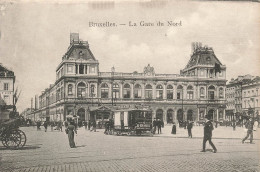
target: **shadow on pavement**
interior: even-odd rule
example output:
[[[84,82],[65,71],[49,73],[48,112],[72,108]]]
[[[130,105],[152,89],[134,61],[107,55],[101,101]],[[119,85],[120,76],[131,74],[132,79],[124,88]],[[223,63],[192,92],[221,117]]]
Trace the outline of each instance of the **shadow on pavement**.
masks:
[[[86,145],[82,145],[80,146],[76,146],[76,148],[82,147],[86,147]]]
[[[4,147],[5,146],[0,146],[0,150],[28,150],[42,148],[39,146],[27,145],[22,148],[12,149]]]

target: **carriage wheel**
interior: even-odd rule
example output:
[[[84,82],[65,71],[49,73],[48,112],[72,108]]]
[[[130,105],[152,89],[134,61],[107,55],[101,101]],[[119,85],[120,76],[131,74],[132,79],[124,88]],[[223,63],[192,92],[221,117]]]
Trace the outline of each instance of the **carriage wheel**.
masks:
[[[5,143],[2,144],[6,146],[5,147],[12,149],[14,149],[18,148],[21,142],[21,137],[20,133],[16,130],[11,130],[7,133],[6,134],[4,140]]]
[[[17,132],[19,132],[20,136],[20,141],[19,148],[21,148],[25,145],[27,140],[26,137],[25,133],[22,131],[18,129]]]

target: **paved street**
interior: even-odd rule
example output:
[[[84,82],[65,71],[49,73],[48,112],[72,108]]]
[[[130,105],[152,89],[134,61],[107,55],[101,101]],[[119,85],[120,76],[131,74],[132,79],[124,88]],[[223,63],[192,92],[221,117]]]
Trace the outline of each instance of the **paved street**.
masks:
[[[28,140],[23,150],[7,150],[1,144],[0,149],[0,171],[35,171],[39,172],[58,171],[152,171],[259,171],[259,136],[255,131],[254,136],[256,139],[253,144],[249,144],[249,140],[242,144],[241,139],[245,134],[243,128],[237,128],[235,132],[231,127],[219,127],[214,129],[213,134],[213,142],[216,146],[218,151],[215,155],[207,142],[207,153],[200,152],[202,145],[203,126],[195,126],[193,130],[194,139],[187,138],[187,130],[177,128],[177,135],[170,135],[171,126],[165,126],[162,131],[162,135],[154,135],[154,137],[126,136],[120,136],[104,135],[102,130],[98,130],[94,132],[87,131],[83,128],[79,129],[78,133],[75,139],[77,148],[73,149],[69,148],[68,139],[65,132],[51,131],[46,132],[42,131],[36,131],[36,127],[25,127],[21,128],[26,134]]]

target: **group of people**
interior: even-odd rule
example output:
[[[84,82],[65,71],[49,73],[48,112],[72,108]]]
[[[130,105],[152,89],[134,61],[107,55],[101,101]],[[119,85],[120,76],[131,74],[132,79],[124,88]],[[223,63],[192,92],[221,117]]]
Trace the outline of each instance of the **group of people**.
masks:
[[[46,133],[47,131],[48,126],[51,126],[51,131],[55,130],[62,131],[62,127],[63,125],[61,121],[56,122],[52,121],[53,122],[44,121],[43,125]],[[42,122],[40,121],[38,121],[36,122],[37,130],[41,130],[41,127],[40,129]]]
[[[160,119],[154,119],[152,126],[153,124],[153,134],[155,134],[157,129],[159,135],[160,134],[162,133],[161,127],[162,129],[164,126],[163,120],[162,122]]]
[[[192,138],[192,131],[193,125],[193,121],[187,120],[189,121],[185,122],[185,123],[184,127],[185,125],[184,129],[188,128],[187,129],[188,133],[188,137]],[[176,134],[177,127],[176,126],[175,122],[173,122],[173,124],[171,134]]]

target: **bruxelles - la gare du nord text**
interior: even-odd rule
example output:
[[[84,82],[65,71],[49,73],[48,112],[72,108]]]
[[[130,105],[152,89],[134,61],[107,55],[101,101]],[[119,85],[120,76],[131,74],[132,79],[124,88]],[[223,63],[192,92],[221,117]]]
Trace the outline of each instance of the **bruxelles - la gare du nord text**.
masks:
[[[176,27],[182,26],[182,22],[181,20],[177,22],[175,21],[171,21],[161,22],[163,21],[151,22],[142,21],[138,22],[130,21],[127,23],[122,23],[106,22],[89,22],[89,27],[117,27],[118,25],[123,26],[135,27],[139,26],[144,27],[161,26]]]

